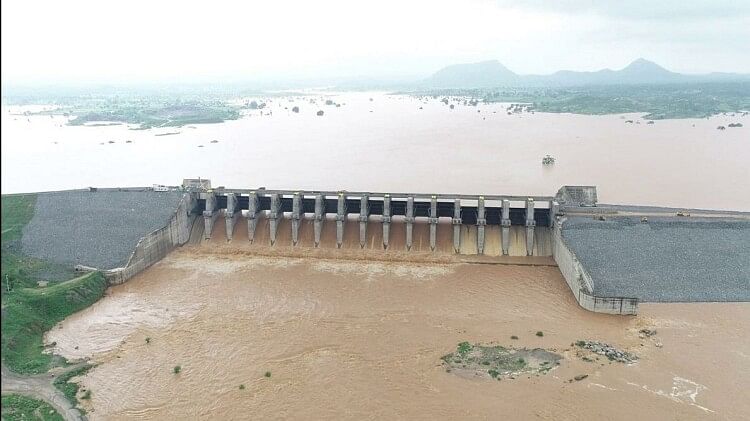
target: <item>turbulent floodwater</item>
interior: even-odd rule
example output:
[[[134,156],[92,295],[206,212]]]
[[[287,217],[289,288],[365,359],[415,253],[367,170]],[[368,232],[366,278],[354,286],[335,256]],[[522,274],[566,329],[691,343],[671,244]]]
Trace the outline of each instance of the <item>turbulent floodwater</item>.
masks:
[[[91,419],[505,419],[681,419],[743,419],[750,411],[746,395],[750,382],[750,342],[746,334],[750,325],[749,304],[642,305],[641,315],[633,318],[596,314],[580,310],[555,266],[526,266],[377,262],[256,257],[230,254],[202,245],[182,248],[126,284],[111,288],[103,300],[62,322],[48,334],[47,342],[56,342],[56,351],[70,358],[91,357],[100,364],[81,380],[84,387],[92,391],[91,400],[85,402]],[[446,372],[439,359],[462,341],[547,348],[564,355],[561,365],[545,376],[498,381],[487,378],[463,378]],[[632,366],[580,360],[570,344],[579,339],[600,340],[640,355],[640,361]],[[639,339],[638,330],[645,327],[659,331],[653,338]],[[567,382],[578,374],[589,374],[583,381]],[[175,365],[183,367],[179,374],[172,373]]]
[[[274,114],[260,116],[258,110],[240,120],[211,125],[136,131],[124,126],[94,127],[70,127],[62,117],[12,115],[23,108],[2,108],[2,193],[103,186],[176,185],[185,177],[204,177],[224,186],[330,190],[552,195],[563,184],[598,184],[600,202],[750,211],[750,183],[747,168],[750,157],[750,117],[719,116],[708,119],[663,120],[649,125],[637,115],[594,116],[536,113],[507,115],[503,104],[449,108],[436,99],[423,103],[413,98],[372,93],[346,94],[329,97],[343,106],[311,105],[307,99],[274,99],[267,110]],[[541,158],[549,153],[558,160],[552,169],[541,166]],[[733,122],[743,122],[743,128],[715,129]],[[300,105],[299,115],[284,109]],[[156,136],[156,134],[179,131],[178,135]],[[319,108],[326,112],[322,118],[314,115]]]

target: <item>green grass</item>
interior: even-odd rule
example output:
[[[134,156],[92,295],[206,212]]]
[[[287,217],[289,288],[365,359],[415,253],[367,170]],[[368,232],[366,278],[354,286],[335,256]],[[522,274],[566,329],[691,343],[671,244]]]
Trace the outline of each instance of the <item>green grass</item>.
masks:
[[[21,287],[30,287],[36,285],[36,281],[41,278],[37,274],[58,270],[59,266],[36,259],[23,256],[21,252],[21,240],[23,227],[30,221],[33,216],[36,202],[36,195],[31,194],[27,195],[2,196],[2,222],[1,226],[2,234],[2,252],[0,253],[3,303],[5,303],[5,296],[8,288]]]
[[[44,352],[43,334],[66,317],[91,305],[102,296],[107,286],[107,282],[101,273],[92,273],[63,282],[56,282],[68,278],[74,272],[70,269],[63,269],[58,265],[23,255],[20,245],[23,227],[33,218],[36,195],[2,196],[2,304],[3,308],[2,327],[2,358],[8,368],[19,373],[30,374],[46,372],[53,364],[53,356]],[[37,287],[37,280],[46,280],[51,282],[45,287]]]
[[[27,195],[9,196],[2,197],[2,243],[20,240],[23,227],[30,221],[33,216],[36,199],[36,195],[32,194]]]
[[[93,272],[68,281],[41,288],[18,288],[7,294],[2,325],[2,348],[3,360],[11,370],[21,373],[43,373],[51,367],[52,355],[43,352],[43,334],[68,316],[89,306],[102,297],[107,286],[107,281],[101,273]]]
[[[36,203],[36,195],[33,194],[2,196],[2,240],[0,257],[2,265],[0,270],[3,305],[9,288],[30,287],[36,286],[38,280],[67,279],[73,276],[73,268],[48,262],[23,255],[21,248],[21,239],[24,226],[32,219]]]
[[[20,395],[12,394],[2,396],[2,420],[6,421],[29,420],[56,421],[63,421],[64,419],[56,410],[44,401],[38,400]]]
[[[458,344],[457,351],[458,354],[463,357],[464,356],[473,349],[472,345],[467,342],[462,342]]]
[[[69,371],[57,377],[53,383],[56,388],[63,392],[66,397],[74,406],[78,405],[77,395],[79,388],[78,384],[69,380],[74,377],[82,375],[89,371],[93,366],[88,364]],[[90,398],[90,391],[86,391],[87,397],[83,397],[86,399]]]

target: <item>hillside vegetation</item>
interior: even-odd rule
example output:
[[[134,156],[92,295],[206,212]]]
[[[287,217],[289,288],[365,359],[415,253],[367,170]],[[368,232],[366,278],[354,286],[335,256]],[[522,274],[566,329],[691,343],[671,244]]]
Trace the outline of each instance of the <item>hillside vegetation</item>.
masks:
[[[750,83],[736,83],[640,85],[591,86],[571,88],[489,88],[467,89],[435,89],[411,93],[418,95],[474,97],[485,102],[522,103],[530,104],[529,110],[554,113],[567,113],[595,115],[629,113],[644,113],[646,119],[703,118],[722,113],[747,112],[750,108]]]
[[[55,359],[50,353],[44,353],[43,337],[44,333],[66,317],[91,305],[102,296],[107,286],[107,282],[101,273],[91,273],[62,282],[58,279],[48,279],[43,283],[38,283],[41,274],[49,273],[54,264],[24,256],[21,251],[20,242],[23,226],[32,218],[36,197],[33,195],[3,196],[2,206],[2,360],[11,370],[21,373],[43,373],[55,364],[64,362]],[[57,277],[62,272],[58,270],[51,270]]]
[[[33,420],[48,421],[63,421],[64,419],[54,408],[45,402],[25,396],[14,394],[2,396],[2,420],[7,421]]]

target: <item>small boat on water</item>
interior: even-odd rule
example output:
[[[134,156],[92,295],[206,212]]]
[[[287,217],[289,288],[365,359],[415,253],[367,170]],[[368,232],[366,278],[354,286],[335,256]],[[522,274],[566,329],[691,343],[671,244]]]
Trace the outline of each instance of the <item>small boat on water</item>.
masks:
[[[555,158],[550,155],[546,155],[542,160],[542,164],[545,165],[553,165],[555,162]]]

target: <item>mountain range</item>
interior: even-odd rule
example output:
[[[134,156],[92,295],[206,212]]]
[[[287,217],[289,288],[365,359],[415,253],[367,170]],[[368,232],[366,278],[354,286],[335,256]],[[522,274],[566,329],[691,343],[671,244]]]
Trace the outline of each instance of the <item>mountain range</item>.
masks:
[[[509,86],[547,86],[551,87],[597,85],[646,84],[746,81],[750,81],[750,74],[726,73],[713,73],[698,75],[691,75],[672,72],[653,62],[640,58],[619,70],[605,69],[597,71],[575,71],[563,70],[547,75],[520,75],[510,70],[498,61],[493,60],[474,63],[450,65],[436,72],[421,83],[429,87],[446,88],[479,88]]]

